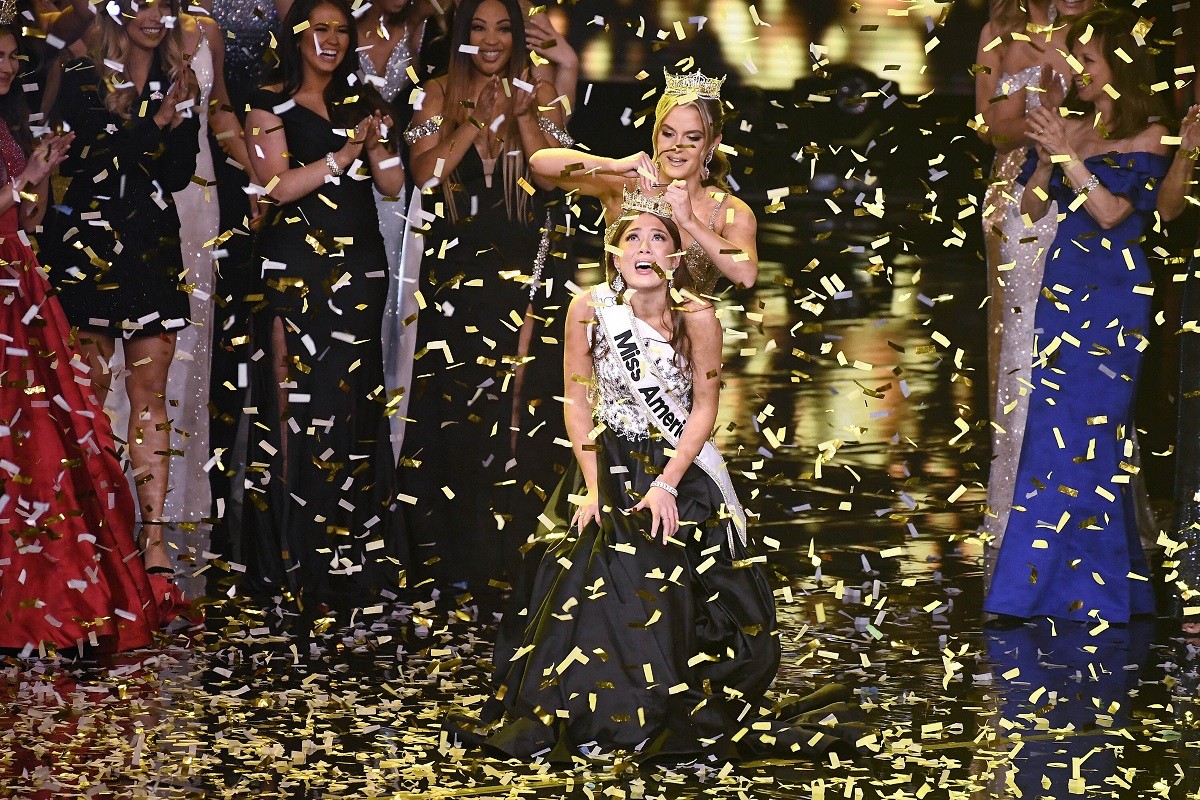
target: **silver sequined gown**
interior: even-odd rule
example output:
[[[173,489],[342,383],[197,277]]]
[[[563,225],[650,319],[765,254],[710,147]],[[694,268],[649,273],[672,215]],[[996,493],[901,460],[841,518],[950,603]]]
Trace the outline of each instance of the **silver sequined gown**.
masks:
[[[400,399],[389,419],[394,453],[399,454],[405,427],[416,342],[416,315],[419,310],[415,295],[422,251],[422,240],[412,232],[414,224],[419,225],[421,202],[419,193],[407,189],[396,199],[385,199],[376,189],[375,197],[380,226],[387,255],[389,274],[388,297],[384,315],[382,337],[385,385],[390,396],[400,393]],[[414,58],[407,41],[399,41],[391,51],[382,76],[377,74],[368,48],[359,50],[360,76],[375,87],[388,102],[398,106],[408,105],[406,90],[412,84],[407,71]],[[424,27],[423,23],[413,40],[420,41]],[[396,126],[402,130],[405,122],[395,119]]]
[[[998,154],[984,199],[985,216],[984,223],[990,301],[988,319],[988,368],[993,457],[988,483],[987,502],[989,510],[984,519],[983,529],[989,542],[985,562],[986,577],[989,581],[1014,495],[1014,481],[1023,441],[1028,405],[1028,382],[1035,349],[1034,313],[1041,286],[1046,253],[1056,234],[1058,206],[1052,202],[1046,214],[1030,228],[1021,219],[1020,204],[1024,188],[1015,180],[1028,153],[1023,147]],[[1012,74],[1003,74],[999,81],[1000,94],[1024,92],[1026,113],[1040,104],[1041,94],[1024,88],[1039,86],[1043,66],[1036,65]]]

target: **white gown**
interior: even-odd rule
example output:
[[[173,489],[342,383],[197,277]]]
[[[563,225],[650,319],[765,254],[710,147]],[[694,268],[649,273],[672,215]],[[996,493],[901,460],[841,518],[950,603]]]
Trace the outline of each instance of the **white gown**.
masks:
[[[988,538],[984,577],[989,581],[1014,497],[1014,482],[1021,451],[1028,409],[1029,381],[1035,350],[1034,316],[1041,287],[1046,255],[1057,231],[1057,206],[1052,201],[1046,214],[1029,229],[1021,219],[1020,204],[1024,189],[1016,180],[1028,153],[1023,147],[998,155],[984,200],[984,208],[991,210],[984,222],[988,261],[989,321],[988,355],[993,457],[991,464],[983,529]],[[1026,113],[1040,104],[1041,93],[1025,90],[1025,86],[1039,86],[1043,66],[1035,65],[1013,74],[1003,73],[998,82],[1002,94],[1024,93]]]
[[[415,297],[422,253],[422,239],[413,233],[414,225],[420,226],[421,199],[419,192],[404,192],[396,200],[386,200],[376,189],[375,194],[378,215],[389,266],[389,292],[384,315],[382,337],[385,385],[390,399],[401,393],[389,416],[393,451],[398,459],[403,439],[415,351],[417,302]],[[402,94],[411,83],[406,70],[412,62],[412,54],[407,42],[401,41],[393,48],[382,76],[377,75],[367,48],[359,51],[360,74],[375,87],[388,102],[401,103],[408,101]],[[424,29],[422,24],[413,40],[421,41]]]
[[[201,118],[196,174],[208,187],[194,182],[173,196],[180,221],[180,236],[186,284],[190,285],[190,324],[177,334],[175,356],[169,369],[166,389],[167,415],[172,424],[167,495],[162,516],[171,522],[196,523],[211,515],[211,492],[205,467],[211,457],[208,446],[209,419],[208,400],[210,375],[213,308],[212,296],[214,277],[210,243],[219,233],[219,214],[212,157],[208,143],[207,110],[214,77],[214,63],[208,39],[201,28],[201,38],[191,64],[201,91],[194,108]],[[105,403],[117,436],[125,437],[130,410],[125,385],[126,370],[123,347],[119,347],[112,364],[112,388]],[[129,474],[126,445],[124,461]],[[130,474],[131,489],[135,490],[134,479]]]

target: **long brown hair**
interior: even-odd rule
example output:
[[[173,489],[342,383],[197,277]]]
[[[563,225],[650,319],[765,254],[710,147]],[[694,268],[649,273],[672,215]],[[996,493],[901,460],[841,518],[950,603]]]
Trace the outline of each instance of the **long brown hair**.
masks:
[[[724,121],[724,111],[720,99],[668,94],[664,93],[656,105],[655,120],[652,134],[655,150],[654,157],[656,161],[661,154],[657,152],[657,142],[663,125],[667,116],[674,108],[690,105],[696,108],[700,116],[706,149],[711,147],[713,155],[709,167],[709,177],[702,181],[703,186],[716,186],[726,192],[732,191],[725,178],[730,173],[730,164],[725,154],[715,147],[715,139],[722,133]],[[686,98],[688,102],[680,102]]]
[[[682,369],[688,368],[692,360],[691,340],[688,335],[684,318],[685,312],[671,303],[668,295],[668,306],[671,322],[671,336],[669,342],[675,353],[674,361],[677,368]],[[675,291],[691,293],[694,289],[690,272],[682,262],[682,256],[679,256],[678,267],[674,270],[671,282]],[[620,248],[620,241],[625,232],[642,214],[630,213],[623,216],[616,225],[610,241],[613,246]],[[676,254],[683,251],[682,238],[678,227],[672,219],[653,215],[661,222],[671,238]],[[614,253],[610,256],[611,268],[619,274],[618,255]]]
[[[394,114],[392,108],[369,83],[351,82],[351,77],[357,68],[358,29],[351,7],[346,0],[295,0],[281,24],[278,44],[268,55],[274,60],[264,81],[264,85],[281,84],[283,94],[290,97],[300,90],[304,77],[304,62],[301,53],[300,35],[305,35],[303,25],[316,7],[323,5],[333,6],[345,17],[348,28],[348,47],[342,60],[334,69],[324,92],[323,99],[332,123],[349,128],[377,110],[386,115]]]
[[[133,0],[117,0],[118,12],[114,14],[106,9],[97,9],[96,18],[89,39],[89,53],[99,77],[99,91],[108,110],[123,119],[132,117],[133,106],[138,97],[138,90],[126,74],[110,65],[126,65],[131,47],[123,19],[131,19],[136,13]],[[167,4],[167,12],[178,21],[175,25],[167,28],[163,39],[156,48],[161,65],[171,83],[181,83],[186,90],[186,99],[196,99],[200,95],[196,77],[190,68],[190,55],[185,52],[178,0],[157,0]]]
[[[1146,46],[1138,41],[1133,32],[1140,19],[1135,14],[1123,9],[1099,7],[1076,18],[1067,32],[1067,46],[1069,51],[1090,28],[1092,41],[1097,42],[1112,76],[1112,88],[1120,94],[1112,103],[1113,112],[1107,127],[1101,126],[1097,128],[1103,138],[1124,139],[1139,134],[1152,124],[1166,118],[1167,112],[1161,100],[1149,87],[1156,82],[1154,61]],[[1093,114],[1094,106],[1079,99],[1076,85],[1073,81],[1063,105],[1070,110]],[[1129,58],[1128,62],[1116,55],[1118,48]]]
[[[445,91],[442,110],[443,130],[454,130],[467,121],[474,98],[470,96],[471,78],[475,68],[470,54],[462,52],[462,45],[469,44],[471,27],[477,9],[485,0],[465,0],[455,10],[452,27],[451,58],[445,81]],[[501,164],[506,210],[511,221],[523,220],[528,208],[528,195],[517,182],[526,176],[527,155],[523,149],[516,115],[509,114],[496,134],[504,140]],[[523,12],[517,0],[496,0],[506,7],[512,28],[512,47],[508,64],[502,78],[507,79],[512,91],[520,91],[511,85],[514,80],[521,79],[529,60]],[[451,220],[457,220],[458,214],[453,189],[455,182],[452,178],[441,183]]]

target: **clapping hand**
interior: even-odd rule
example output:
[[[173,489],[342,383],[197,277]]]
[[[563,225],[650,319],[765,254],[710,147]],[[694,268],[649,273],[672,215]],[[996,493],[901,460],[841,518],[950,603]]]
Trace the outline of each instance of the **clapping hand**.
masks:
[[[1029,137],[1037,146],[1040,160],[1048,163],[1053,156],[1072,154],[1072,148],[1067,134],[1065,122],[1056,108],[1037,107],[1031,110],[1027,116],[1027,132]]]
[[[162,100],[160,107],[154,116],[154,120],[160,128],[169,127],[173,129],[177,127],[187,115],[187,109],[181,111],[177,107],[188,99],[183,82],[176,80],[169,88]]]
[[[392,127],[393,121],[390,115],[384,115],[381,110],[376,110],[372,116],[365,119],[367,126],[364,132],[364,145],[367,152],[372,155],[380,155],[387,150],[387,133]]]
[[[511,99],[513,114],[517,117],[522,117],[537,112],[537,105],[534,91],[528,91],[513,84],[510,88],[512,95]],[[521,80],[526,83],[532,84],[534,81],[528,69],[521,75]]]
[[[1051,64],[1045,64],[1042,68],[1038,87],[1042,90],[1040,106],[1051,108],[1056,108],[1061,105],[1065,98],[1063,84],[1059,79]]]
[[[1180,147],[1181,151],[1190,151],[1195,152],[1200,146],[1200,104],[1196,104],[1190,108],[1181,123],[1179,134],[1181,141]]]
[[[30,185],[39,185],[65,159],[75,136],[73,132],[57,134],[51,134],[42,139],[32,153],[22,174],[23,183]]]

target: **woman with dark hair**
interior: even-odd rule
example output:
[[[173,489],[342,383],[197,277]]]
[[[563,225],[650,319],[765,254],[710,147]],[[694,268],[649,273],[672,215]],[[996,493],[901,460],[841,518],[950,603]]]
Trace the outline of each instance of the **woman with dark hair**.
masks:
[[[682,238],[665,199],[626,194],[607,281],[573,299],[567,317],[564,371],[568,433],[576,459],[546,508],[538,538],[546,547],[525,606],[519,598],[507,615],[523,622],[511,639],[503,629],[495,650],[494,698],[485,705],[481,721],[451,718],[456,735],[504,756],[561,762],[601,752],[643,761],[723,760],[773,754],[816,757],[833,750],[843,757],[854,755],[853,710],[847,689],[831,685],[812,697],[800,698],[772,720],[763,720],[764,694],[775,677],[780,658],[773,594],[763,566],[748,550],[745,518],[720,455],[708,440],[718,414],[722,328],[712,305],[696,296],[681,261]]]
[[[529,158],[562,131],[553,87],[530,76],[523,15],[517,0],[467,0],[455,9],[453,58],[448,74],[426,85],[407,138],[415,183],[424,188],[424,215],[428,221],[418,287],[426,303],[418,319],[418,347],[401,464],[405,491],[416,499],[406,510],[408,529],[418,548],[417,559],[439,585],[464,584],[484,590],[512,566],[529,520],[510,520],[517,497],[528,485],[553,486],[555,464],[567,461],[564,449],[553,444],[559,416],[553,396],[562,392],[556,374],[552,393],[538,380],[528,381],[533,371],[558,360],[563,280],[538,268],[548,259],[544,199],[527,168]],[[540,423],[527,426],[525,410],[537,403]]]
[[[186,187],[196,170],[199,119],[194,109],[198,85],[187,60],[177,6],[164,3],[140,4],[127,1],[107,5],[91,32],[90,55],[67,65],[58,97],[59,114],[77,135],[61,172],[72,179],[62,202],[47,217],[41,252],[70,322],[81,330],[79,340],[102,402],[112,383],[111,363],[119,340],[128,370],[124,387],[131,408],[126,439],[135,478],[149,565],[168,571],[171,563],[162,543],[163,508],[168,487],[170,426],[165,399],[168,369],[173,359],[177,332],[189,323],[190,309],[179,236],[180,222],[171,194]]]
[[[251,94],[246,126],[255,172],[264,185],[265,219],[258,233],[252,265],[262,295],[254,314],[249,406],[255,410],[250,430],[241,556],[248,568],[249,590],[261,596],[288,595],[298,600],[361,605],[401,585],[404,563],[385,407],[380,330],[387,285],[387,265],[371,187],[390,197],[402,191],[405,173],[395,152],[390,110],[374,89],[351,79],[356,67],[357,32],[346,0],[296,0],[284,20],[276,55],[278,62],[265,87]]]
[[[44,655],[56,648],[100,648],[120,650],[149,645],[160,618],[158,599],[170,604],[165,576],[148,578],[134,538],[134,503],[115,452],[111,429],[86,373],[75,336],[23,236],[35,229],[47,205],[50,173],[64,160],[75,134],[50,135],[35,145],[19,81],[18,34],[11,26],[0,26],[0,181],[16,190],[0,193],[0,324],[5,340],[0,355],[0,585],[0,650]]]
[[[1022,170],[1022,212],[1037,221],[1056,200],[1061,218],[1046,263],[1035,319],[1038,358],[1031,375],[1032,394],[1011,511],[984,610],[990,613],[1022,618],[1044,616],[1121,622],[1155,611],[1149,572],[1139,539],[1133,477],[1133,404],[1150,318],[1151,274],[1139,241],[1156,204],[1158,186],[1169,166],[1162,109],[1150,86],[1154,81],[1153,65],[1138,18],[1125,10],[1097,9],[1074,20],[1066,41],[1080,67],[1065,103],[1068,114],[1040,107],[1029,112],[1029,137],[1037,144]]]
[[[667,74],[665,91],[657,104],[653,131],[654,157],[641,152],[617,160],[578,150],[558,148],[544,150],[530,160],[534,173],[562,188],[601,199],[609,229],[605,242],[610,242],[611,227],[619,220],[622,192],[636,187],[647,193],[660,191],[674,210],[673,218],[683,234],[687,249],[684,262],[699,293],[711,294],[721,275],[737,286],[752,287],[757,279],[756,219],[748,205],[732,194],[725,180],[730,166],[721,146],[724,112],[719,93],[724,79],[709,78],[700,73],[675,75]]]

